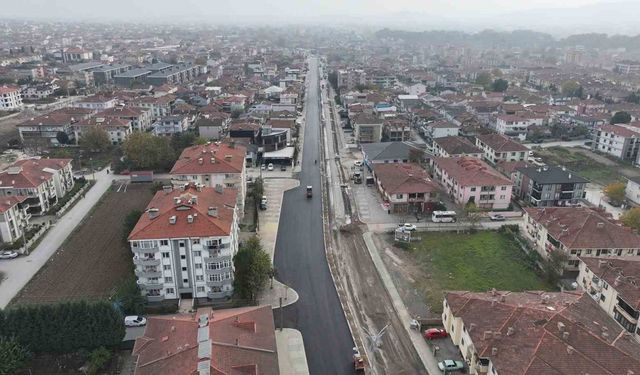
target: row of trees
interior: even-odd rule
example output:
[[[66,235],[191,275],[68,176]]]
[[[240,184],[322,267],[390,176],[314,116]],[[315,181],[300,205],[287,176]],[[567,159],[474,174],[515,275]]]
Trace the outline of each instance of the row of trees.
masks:
[[[150,133],[136,132],[127,137],[122,146],[124,157],[124,164],[121,169],[126,168],[136,170],[144,169],[165,171],[169,170],[181,152],[187,147],[197,144],[203,144],[207,141],[191,132],[187,132],[175,135],[170,138],[156,136]]]
[[[113,347],[118,346],[125,334],[122,314],[108,301],[90,302],[79,301],[47,305],[26,306],[4,310],[0,310],[0,337],[13,338],[23,347],[35,353],[68,353],[77,351],[81,349],[92,350],[101,347]]]
[[[625,197],[626,184],[622,182],[616,182],[608,185],[603,189],[603,193],[613,205],[618,206],[625,202]],[[627,227],[640,231],[640,208],[632,208],[624,212],[620,217],[620,221]]]

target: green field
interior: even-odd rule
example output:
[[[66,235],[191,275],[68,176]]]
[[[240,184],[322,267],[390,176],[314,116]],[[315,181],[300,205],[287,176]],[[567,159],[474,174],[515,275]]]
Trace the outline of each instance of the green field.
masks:
[[[584,178],[602,185],[606,185],[615,182],[624,180],[623,176],[619,173],[618,169],[598,162],[581,153],[573,151],[567,148],[561,147],[550,147],[550,148],[535,150],[536,155],[540,155],[544,161],[548,164],[559,166],[564,166]]]
[[[450,290],[488,291],[492,289],[514,291],[537,290],[553,290],[554,288],[539,277],[533,269],[526,255],[508,234],[491,231],[482,231],[472,234],[460,234],[444,232],[421,233],[423,239],[411,247],[419,266],[425,271],[426,279],[419,282],[419,289],[423,290],[433,313],[441,312],[443,292]]]

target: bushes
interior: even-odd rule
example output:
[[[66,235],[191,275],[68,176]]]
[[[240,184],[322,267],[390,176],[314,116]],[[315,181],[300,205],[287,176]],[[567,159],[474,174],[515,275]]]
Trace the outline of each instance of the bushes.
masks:
[[[100,370],[108,364],[112,357],[112,352],[104,347],[99,347],[91,352],[88,357],[88,364],[86,370],[86,375],[93,375],[97,374]]]
[[[0,336],[0,375],[16,374],[25,364],[30,355],[29,351],[24,348],[15,338],[9,338]]]
[[[35,353],[69,353],[83,348],[89,350],[102,346],[111,347],[118,345],[124,336],[125,332],[122,314],[107,301],[94,302],[90,303],[82,301],[80,302],[68,302],[57,304],[20,307],[0,311],[0,336],[15,337],[19,343]]]

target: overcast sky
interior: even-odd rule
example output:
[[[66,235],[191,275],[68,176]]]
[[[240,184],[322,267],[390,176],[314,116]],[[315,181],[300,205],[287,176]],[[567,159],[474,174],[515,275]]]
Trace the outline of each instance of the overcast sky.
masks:
[[[602,22],[598,19],[585,19],[602,13],[602,7],[620,14],[624,17],[630,13],[636,13],[624,8],[628,5],[640,2],[631,0],[241,0],[237,1],[205,0],[11,0],[1,0],[0,16],[27,18],[41,18],[100,20],[112,20],[181,21],[208,20],[212,22],[240,23],[277,22],[304,23],[309,21],[328,22],[334,21],[346,23],[352,22],[376,24],[409,28],[426,28],[430,24],[438,28],[538,28],[546,28],[539,23],[548,15],[573,18],[570,23],[561,25],[569,31],[576,22],[597,27],[623,27],[634,28],[636,22],[629,21],[630,25],[621,25],[626,21]],[[575,9],[588,12],[586,16],[578,17]]]

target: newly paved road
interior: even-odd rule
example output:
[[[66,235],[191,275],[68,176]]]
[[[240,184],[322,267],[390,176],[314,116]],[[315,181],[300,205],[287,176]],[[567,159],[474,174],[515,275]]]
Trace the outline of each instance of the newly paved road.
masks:
[[[279,280],[295,289],[299,295],[299,302],[284,309],[285,327],[295,328],[302,332],[311,375],[344,374],[353,374],[351,358],[353,343],[330,273],[326,259],[323,237],[320,168],[313,160],[320,160],[320,117],[317,60],[312,59],[307,77],[310,86],[307,97],[307,113],[302,164],[302,171],[299,176],[300,186],[285,193],[276,243],[275,262]],[[309,199],[305,198],[305,189],[307,185],[313,186],[313,198]],[[274,309],[276,325],[279,324],[280,312]]]

